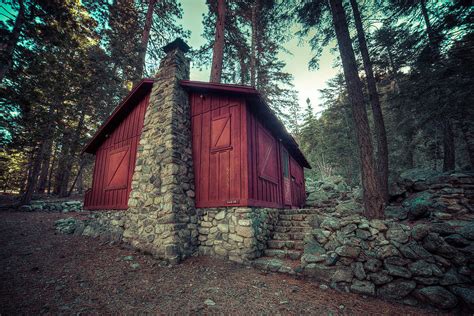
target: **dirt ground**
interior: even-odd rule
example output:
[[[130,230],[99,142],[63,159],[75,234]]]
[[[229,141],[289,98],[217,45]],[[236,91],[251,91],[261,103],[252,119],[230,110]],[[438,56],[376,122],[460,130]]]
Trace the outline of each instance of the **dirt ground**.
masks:
[[[353,294],[340,293],[330,289],[321,289],[317,282],[300,280],[285,275],[265,273],[249,267],[206,257],[191,258],[176,266],[171,267],[147,255],[136,252],[124,246],[103,244],[98,240],[92,238],[57,234],[53,228],[54,221],[68,215],[57,213],[22,213],[0,212],[0,315],[21,314],[129,314],[145,313],[164,314],[305,314],[328,315],[346,314],[353,315],[383,314],[390,315],[424,315],[434,311],[422,310]]]

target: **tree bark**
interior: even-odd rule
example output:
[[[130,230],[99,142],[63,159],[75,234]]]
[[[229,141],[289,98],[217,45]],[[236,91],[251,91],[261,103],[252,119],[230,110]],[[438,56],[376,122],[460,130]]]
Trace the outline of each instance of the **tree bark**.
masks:
[[[41,171],[39,176],[38,183],[36,191],[37,193],[42,194],[44,193],[46,188],[50,165],[51,155],[53,143],[52,138],[50,138],[46,140],[46,150],[42,160],[41,167]]]
[[[0,63],[0,84],[3,80],[3,79],[10,68],[12,64],[14,50],[16,46],[21,33],[22,28],[25,21],[25,8],[23,0],[19,0],[19,9],[18,14],[16,18],[14,26],[10,35],[5,44],[1,44],[2,58],[2,63]]]
[[[221,81],[223,61],[223,56],[225,37],[225,23],[226,5],[225,0],[217,0],[217,15],[215,31],[215,38],[213,48],[213,56],[211,72],[210,78],[210,82],[220,83]]]
[[[352,109],[360,155],[362,184],[364,197],[365,215],[370,218],[379,218],[383,217],[383,206],[384,202],[383,195],[381,191],[374,163],[372,143],[369,124],[363,96],[362,85],[358,73],[357,66],[348,28],[346,16],[342,4],[342,0],[329,0],[333,22],[336,33],[348,94]]]
[[[455,170],[455,141],[451,123],[449,119],[444,119],[443,124],[443,172]]]
[[[145,69],[146,55],[149,39],[150,32],[153,20],[153,16],[154,8],[157,0],[149,0],[144,27],[142,34],[140,49],[139,56],[139,62],[137,70],[139,80],[143,77],[144,69]]]
[[[46,144],[44,141],[40,146],[37,154],[33,156],[30,165],[30,170],[28,174],[28,177],[26,186],[25,191],[21,199],[21,205],[25,205],[30,203],[37,185],[38,177],[40,172],[41,164],[44,155],[46,150]]]
[[[420,5],[422,14],[426,27],[428,38],[431,46],[434,48],[435,40],[432,27],[431,24],[426,6],[426,4],[425,0],[420,0]]]
[[[250,71],[250,76],[251,86],[254,87],[256,86],[256,73],[257,63],[256,59],[257,59],[256,53],[257,37],[257,28],[258,24],[257,19],[257,14],[259,2],[259,0],[255,0],[251,8],[251,48]]]
[[[463,134],[464,141],[465,141],[471,166],[471,170],[472,168],[474,171],[474,134],[471,129],[470,126],[470,122],[461,122],[461,130]]]
[[[373,71],[372,64],[369,54],[367,43],[360,13],[357,2],[356,0],[350,0],[353,12],[354,18],[360,50],[362,56],[367,83],[369,96],[369,100],[371,105],[373,116],[377,147],[377,166],[381,189],[385,202],[388,202],[388,176],[389,172],[388,149],[386,130],[382,111],[379,96],[377,91],[376,82]]]

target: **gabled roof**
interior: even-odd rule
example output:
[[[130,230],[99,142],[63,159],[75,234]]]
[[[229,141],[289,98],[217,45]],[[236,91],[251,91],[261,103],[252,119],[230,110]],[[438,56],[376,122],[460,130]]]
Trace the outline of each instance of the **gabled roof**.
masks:
[[[184,88],[190,91],[203,92],[213,92],[231,94],[242,96],[247,100],[250,105],[249,108],[254,114],[264,122],[266,126],[276,137],[280,139],[295,160],[304,167],[311,169],[310,165],[301,151],[296,141],[288,132],[282,123],[268,105],[260,93],[254,88],[250,86],[239,85],[202,82],[186,80],[182,80],[180,83]]]
[[[153,79],[145,78],[140,81],[122,101],[115,109],[112,113],[104,122],[92,138],[83,149],[81,152],[94,153],[100,145],[106,138],[133,109],[137,105],[138,105],[141,99],[150,92],[154,81]]]

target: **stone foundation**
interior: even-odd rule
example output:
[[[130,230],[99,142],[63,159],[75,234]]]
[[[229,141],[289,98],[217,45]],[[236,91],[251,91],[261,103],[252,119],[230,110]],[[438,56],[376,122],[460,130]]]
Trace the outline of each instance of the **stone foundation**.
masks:
[[[260,257],[266,248],[267,241],[272,237],[274,226],[278,220],[278,209],[250,208],[228,207],[226,208],[220,208],[198,209],[199,235],[199,253],[205,255],[210,255],[217,256],[237,262],[243,262]]]

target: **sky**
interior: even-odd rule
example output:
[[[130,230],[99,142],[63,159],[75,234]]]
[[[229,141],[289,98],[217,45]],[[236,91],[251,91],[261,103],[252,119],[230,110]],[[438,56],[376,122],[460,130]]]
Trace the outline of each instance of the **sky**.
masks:
[[[322,101],[320,97],[319,89],[325,88],[326,82],[337,74],[338,70],[333,67],[335,56],[330,52],[330,48],[326,48],[321,56],[319,69],[310,71],[308,68],[308,63],[312,56],[311,50],[307,44],[299,45],[299,41],[295,36],[283,46],[292,54],[283,53],[279,56],[286,64],[285,71],[294,76],[294,84],[299,96],[299,102],[301,109],[305,109],[306,105],[306,98],[310,99],[315,113],[323,110],[319,105]],[[202,17],[207,11],[207,7],[204,0],[180,0],[183,10],[183,18],[181,22],[185,29],[191,30],[191,37],[187,42],[191,47],[197,49],[206,42],[202,36],[203,30]],[[190,80],[209,81],[210,69],[204,69],[200,71],[196,68],[191,67]]]

